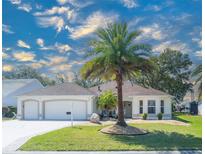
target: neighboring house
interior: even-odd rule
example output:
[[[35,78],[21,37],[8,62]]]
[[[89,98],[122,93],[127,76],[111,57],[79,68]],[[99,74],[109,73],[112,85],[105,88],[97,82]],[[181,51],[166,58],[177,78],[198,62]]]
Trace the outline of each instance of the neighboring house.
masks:
[[[29,93],[26,93],[18,97],[18,118],[20,119],[33,120],[31,119],[48,120],[70,120],[71,118],[70,112],[73,116],[73,119],[78,120],[84,120],[89,119],[92,113],[97,112],[99,113],[97,109],[96,100],[97,96],[102,92],[106,90],[112,90],[116,93],[116,86],[115,82],[108,82],[108,83],[88,89],[79,86],[73,83],[65,83],[36,90]],[[137,85],[133,85],[129,82],[124,82],[123,87],[123,93],[124,97],[123,99],[125,106],[125,118],[140,118],[143,113],[148,113],[148,119],[156,119],[158,113],[163,112],[163,119],[171,119],[171,96],[161,91],[150,88],[144,88]]]
[[[30,92],[34,90],[39,89],[43,87],[41,83],[36,79],[5,79],[3,80],[2,81],[2,93],[3,97],[2,102],[2,106],[6,107],[8,106],[12,106],[17,107],[17,95],[20,95],[26,92]]]
[[[198,101],[198,94],[199,96],[198,90],[198,86],[195,85],[193,88],[193,90],[186,93],[186,95],[184,97],[182,102],[180,102],[179,107],[181,108],[181,112],[190,113],[194,111],[201,115],[202,105],[200,101]],[[197,108],[197,111],[195,111],[196,109]],[[197,107],[195,107],[196,105]],[[195,103],[196,102],[198,103]]]

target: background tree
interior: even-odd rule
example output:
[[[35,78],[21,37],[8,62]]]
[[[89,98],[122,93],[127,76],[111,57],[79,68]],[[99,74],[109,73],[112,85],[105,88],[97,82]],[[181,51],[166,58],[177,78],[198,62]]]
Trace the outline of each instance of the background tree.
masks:
[[[99,79],[92,80],[86,79],[82,79],[79,74],[75,74],[73,81],[80,86],[84,87],[85,88],[89,88],[99,85],[103,83],[104,82]]]
[[[63,83],[67,82],[66,78],[64,74],[57,73],[56,76],[56,80],[55,78],[56,83],[60,84]]]
[[[115,94],[110,90],[111,91],[104,91],[98,98],[97,104],[98,108],[103,109],[101,110],[106,110],[107,113],[108,111],[113,109],[116,108],[117,102],[117,95]]]
[[[165,49],[163,53],[161,53],[158,57],[154,57],[150,58],[151,63],[152,61],[153,69],[150,71],[144,72],[137,76],[135,80],[135,82],[142,85],[146,87],[150,86],[151,87],[165,92],[170,94],[171,95],[175,96],[175,101],[177,102],[181,101],[188,91],[190,91],[192,87],[192,85],[189,80],[190,74],[191,74],[190,67],[192,63],[187,54],[183,54],[182,52],[175,50],[169,49]]]
[[[192,73],[192,77],[196,77],[195,84],[196,86],[198,83],[198,89],[199,95],[198,96],[198,100],[201,100],[202,98],[202,64],[199,65],[194,69]]]
[[[3,75],[3,79],[36,79],[40,81],[43,86],[54,85],[55,83],[55,81],[42,74],[36,70],[28,66],[21,66],[14,70],[15,71],[5,73],[4,71]]]
[[[117,125],[123,126],[127,126],[127,125],[124,119],[124,111],[122,90],[123,80],[128,79],[135,77],[137,71],[147,69],[150,67],[147,58],[149,54],[150,46],[145,44],[136,44],[136,37],[140,35],[140,31],[135,31],[129,32],[126,23],[115,23],[113,24],[109,24],[106,28],[102,28],[98,29],[96,33],[97,35],[97,39],[91,41],[90,45],[91,49],[88,55],[93,58],[84,65],[81,70],[81,76],[85,79],[94,79],[111,80],[115,80],[117,85],[118,107],[118,114]]]

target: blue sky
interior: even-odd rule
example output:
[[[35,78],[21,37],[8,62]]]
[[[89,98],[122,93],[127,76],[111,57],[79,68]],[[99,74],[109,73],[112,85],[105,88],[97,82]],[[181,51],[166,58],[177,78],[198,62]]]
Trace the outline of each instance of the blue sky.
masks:
[[[190,57],[194,64],[201,63],[201,22],[202,15],[201,0],[113,0],[28,0],[3,0],[3,49],[3,71],[8,72],[22,65],[28,65],[49,76],[54,76],[58,73],[63,73],[68,80],[71,80],[74,72],[78,72],[79,68],[85,63],[84,55],[86,54],[87,45],[89,40],[95,37],[94,33],[97,28],[106,26],[107,23],[118,21],[126,21],[130,30],[139,30],[143,33],[135,40],[138,42],[148,43],[152,46],[154,54],[158,54],[168,47],[179,50],[190,55]]]

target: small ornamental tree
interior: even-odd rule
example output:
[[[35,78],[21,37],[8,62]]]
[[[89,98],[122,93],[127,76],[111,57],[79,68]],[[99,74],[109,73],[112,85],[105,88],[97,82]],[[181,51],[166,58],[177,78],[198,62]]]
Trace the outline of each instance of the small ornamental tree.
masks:
[[[99,97],[97,102],[98,108],[107,110],[107,111],[115,108],[117,104],[117,95],[115,94],[110,90],[108,91],[106,91],[102,93]]]

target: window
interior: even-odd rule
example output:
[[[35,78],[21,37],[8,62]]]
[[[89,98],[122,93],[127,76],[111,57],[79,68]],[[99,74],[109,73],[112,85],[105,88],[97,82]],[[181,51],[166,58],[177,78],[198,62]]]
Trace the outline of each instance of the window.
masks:
[[[161,100],[160,105],[161,113],[164,113],[164,100]]]
[[[140,109],[139,107],[140,114],[143,114],[143,100],[138,101],[140,102]]]
[[[148,113],[151,114],[155,114],[155,107],[156,105],[155,100],[148,100]]]

